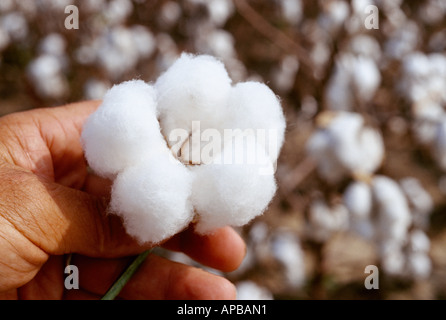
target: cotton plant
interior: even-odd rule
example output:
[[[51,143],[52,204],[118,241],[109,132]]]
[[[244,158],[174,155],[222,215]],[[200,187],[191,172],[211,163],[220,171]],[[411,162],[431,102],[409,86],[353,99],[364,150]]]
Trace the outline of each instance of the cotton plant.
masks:
[[[390,276],[413,279],[424,278],[430,274],[431,266],[429,255],[430,242],[425,232],[428,225],[427,219],[432,209],[432,200],[417,179],[409,177],[401,180],[399,183],[389,177],[381,175],[376,175],[368,180],[357,180],[352,182],[345,191],[343,197],[345,206],[348,208],[350,220],[350,230],[358,234],[367,240],[373,242],[376,246],[380,263],[385,273]]]
[[[193,224],[196,231],[201,234],[206,234],[226,225],[243,226],[265,211],[274,195],[277,187],[274,176],[275,165],[284,139],[285,121],[279,98],[263,83],[248,82],[233,84],[221,62],[213,57],[204,55],[196,56],[185,53],[152,84],[139,80],[128,81],[114,86],[106,94],[100,107],[87,121],[82,131],[82,140],[88,165],[99,175],[113,180],[110,207],[111,212],[121,217],[127,232],[141,242],[158,244]]]
[[[399,89],[401,93],[411,105],[412,116],[414,120],[412,129],[417,142],[428,149],[433,158],[442,170],[446,170],[446,113],[444,108],[446,105],[446,94],[444,89],[446,85],[446,56],[441,53],[437,53],[425,54],[421,52],[415,52],[403,59],[402,66],[402,70],[403,80],[401,81]]]
[[[433,206],[432,198],[417,179],[408,177],[398,182],[387,176],[376,174],[384,159],[384,147],[381,135],[377,130],[367,126],[360,114],[344,111],[320,113],[316,120],[318,128],[309,138],[306,146],[308,154],[314,159],[319,176],[333,186],[349,179],[351,181],[343,193],[341,202],[330,206],[322,196],[311,200],[308,210],[308,232],[311,239],[323,243],[329,240],[335,232],[353,231],[368,241],[373,242],[376,246],[381,265],[385,273],[391,276],[413,279],[424,278],[430,274],[431,267],[429,255],[429,239],[425,233],[429,223],[429,215]]]

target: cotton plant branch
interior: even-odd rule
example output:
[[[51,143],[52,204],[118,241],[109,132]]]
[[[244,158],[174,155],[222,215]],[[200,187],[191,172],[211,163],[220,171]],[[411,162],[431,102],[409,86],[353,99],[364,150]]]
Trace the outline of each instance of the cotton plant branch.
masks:
[[[128,282],[138,270],[144,262],[153,249],[150,249],[143,252],[136,257],[119,278],[115,282],[110,288],[107,292],[102,298],[101,300],[114,300],[119,294]]]
[[[296,55],[299,60],[299,63],[307,70],[309,75],[313,74],[312,61],[307,51],[286,34],[273,26],[261,15],[245,0],[236,0],[234,3],[239,13],[251,26],[281,49],[286,52]]]

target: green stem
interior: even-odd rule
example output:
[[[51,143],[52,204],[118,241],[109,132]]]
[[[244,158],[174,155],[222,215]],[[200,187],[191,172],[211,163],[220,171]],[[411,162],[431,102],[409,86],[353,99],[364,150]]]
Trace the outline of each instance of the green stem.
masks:
[[[141,265],[145,260],[152,250],[153,249],[148,249],[150,250],[145,251],[138,255],[135,259],[118,279],[112,286],[108,291],[102,298],[101,300],[114,300],[118,295],[127,283],[132,277],[136,272]]]

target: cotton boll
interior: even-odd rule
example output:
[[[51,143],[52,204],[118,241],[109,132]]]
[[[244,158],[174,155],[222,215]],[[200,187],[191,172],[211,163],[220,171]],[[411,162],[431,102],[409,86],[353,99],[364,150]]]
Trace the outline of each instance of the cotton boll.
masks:
[[[349,51],[353,53],[354,55],[359,56],[370,58],[377,63],[380,59],[382,54],[379,42],[374,38],[370,36],[361,34],[355,36],[350,40],[349,47]]]
[[[375,176],[372,182],[372,188],[374,197],[379,215],[378,227],[379,235],[382,239],[386,239],[390,238],[399,243],[403,243],[406,239],[408,229],[412,221],[409,206],[403,192],[397,183],[393,180],[384,176]]]
[[[385,240],[380,243],[380,249],[379,247],[381,263],[385,273],[392,276],[402,276],[405,268],[405,263],[406,261],[405,256],[402,250],[401,244],[397,241],[391,240]]]
[[[430,248],[430,241],[426,234],[421,230],[417,229],[414,229],[410,234],[409,239],[409,243],[410,251],[417,252],[428,252]]]
[[[191,133],[192,121],[200,121],[201,128],[219,128],[224,114],[228,96],[231,86],[231,81],[223,64],[212,56],[200,55],[202,56],[194,56],[190,54],[182,54],[180,58],[176,60],[172,66],[158,78],[155,84],[158,97],[158,108],[160,116],[160,123],[164,134],[167,138],[173,130],[181,128]]]
[[[426,234],[422,230],[416,229],[410,233],[409,240],[407,256],[407,262],[408,272],[410,276],[417,278],[425,278],[429,276],[431,272],[432,267],[432,263],[430,258],[428,254],[430,247],[430,241]]]
[[[313,201],[309,209],[310,237],[314,238],[316,241],[320,241],[322,242],[326,241],[331,237],[333,233],[346,230],[348,227],[348,212],[345,206],[341,204],[331,207],[326,204],[326,202],[320,199],[316,199],[318,200]]]
[[[282,16],[286,19],[286,21],[292,25],[297,25],[300,21],[302,17],[303,13],[303,5],[301,0],[281,0],[280,3],[281,12]]]
[[[223,26],[229,18],[234,12],[234,6],[232,1],[222,0],[208,0],[204,2],[208,9],[209,16],[210,20],[217,26]]]
[[[89,79],[86,83],[84,87],[84,95],[86,99],[91,100],[97,100],[102,99],[110,88],[109,84],[103,81],[96,79]]]
[[[153,35],[147,27],[140,25],[136,25],[131,27],[132,37],[140,57],[143,58],[147,58],[152,55],[156,48],[156,44],[155,39]]]
[[[416,227],[423,228],[427,228],[429,221],[429,215],[433,208],[433,200],[429,193],[425,190],[417,178],[408,177],[401,180],[400,183],[402,189],[406,195],[410,205],[411,205],[413,218],[413,222]]]
[[[342,111],[340,110],[348,111],[353,110],[353,97],[351,93],[350,83],[351,79],[350,72],[342,65],[346,64],[341,59],[337,59],[334,73],[330,77],[325,94],[325,98],[327,102],[327,109],[335,111]]]
[[[103,13],[108,25],[117,25],[122,24],[133,11],[133,3],[129,0],[111,0],[108,4]]]
[[[64,38],[59,34],[57,33],[53,33],[48,35],[39,43],[39,49],[40,53],[45,54],[49,54],[55,56],[62,56],[65,54],[66,42]]]
[[[377,130],[371,128],[365,127],[359,135],[358,140],[358,146],[361,146],[361,159],[358,163],[357,169],[356,170],[363,173],[371,173],[378,169],[381,165],[384,158],[384,143],[382,138],[380,134]]]
[[[112,178],[120,171],[143,160],[142,155],[149,153],[155,153],[167,148],[161,135],[159,126],[156,116],[156,108],[155,93],[153,87],[140,80],[135,80],[116,85],[107,92],[101,105],[87,120],[83,128],[82,139],[87,160],[92,169],[99,175]]]
[[[298,71],[299,67],[299,62],[297,58],[293,55],[289,55],[284,57],[281,62],[279,67],[273,71],[272,78],[274,82],[275,87],[277,87],[281,92],[285,93],[291,90],[294,84],[295,76]]]
[[[333,153],[333,151],[330,146],[331,142],[330,133],[325,130],[319,130],[312,135],[307,142],[306,147],[307,152],[317,163],[317,170],[320,176],[327,180],[327,183],[334,184],[341,180],[344,176],[348,175],[348,172],[343,166]]]
[[[25,39],[28,35],[29,29],[27,20],[21,12],[15,11],[2,16],[0,23],[2,28],[7,31],[11,40],[16,41],[21,41]]]
[[[373,129],[369,128],[363,126],[364,120],[359,114],[347,112],[340,112],[332,114],[329,113],[323,114],[318,118],[327,117],[326,122],[321,129],[326,131],[327,152],[331,154],[331,157],[324,159],[319,158],[319,163],[330,161],[340,164],[346,172],[355,173],[370,174],[378,168],[382,161],[384,154],[384,148],[382,139],[378,132]]]
[[[273,296],[271,292],[267,289],[258,285],[252,281],[247,280],[236,283],[237,296],[237,300],[273,300]]]
[[[422,253],[410,253],[408,257],[408,271],[411,276],[418,279],[423,279],[427,278],[430,274],[432,269],[432,264],[431,260],[426,254]]]
[[[415,103],[412,108],[412,112],[414,116],[414,121],[412,127],[415,133],[415,137],[419,143],[426,145],[434,145],[438,128],[438,124],[444,116],[444,112],[442,107],[439,103],[434,103],[430,102],[419,104],[421,103]]]
[[[97,49],[96,56],[96,61],[108,74],[110,76],[114,78],[118,78],[131,69],[137,64],[139,57],[138,47],[134,40],[134,35],[131,30],[121,26],[116,26],[107,31],[101,38],[97,39],[95,45]]]
[[[344,193],[343,197],[345,206],[346,206],[350,213],[350,223],[351,229],[367,239],[372,239],[374,235],[374,227],[370,217],[372,212],[372,194],[370,186],[366,183],[357,181],[359,182],[354,182],[349,185]]]
[[[294,288],[299,288],[303,286],[305,281],[305,268],[304,255],[298,237],[294,234],[290,232],[278,232],[273,236],[272,245],[272,251],[274,256],[284,267],[288,285]]]
[[[68,83],[66,78],[63,73],[63,67],[60,60],[52,55],[45,54],[39,56],[30,63],[27,67],[27,76],[31,81],[37,92],[42,97],[52,99],[59,99],[65,96],[68,92]]]
[[[265,84],[256,82],[242,82],[233,87],[230,92],[227,113],[228,113],[227,122],[224,126],[225,129],[229,128],[242,130],[249,129],[255,130],[257,134],[257,139],[259,143],[263,144],[271,159],[274,163],[279,156],[280,150],[283,144],[286,124],[282,108],[279,100],[272,90],[268,88]],[[259,134],[264,134],[264,141],[259,141],[263,139]]]
[[[134,237],[141,243],[158,243],[176,234],[188,226],[193,217],[192,207],[189,200],[192,182],[192,176],[189,171],[168,153],[162,153],[134,166],[128,167],[118,175],[114,182],[112,189],[110,208],[112,213],[122,217],[127,233]]]
[[[353,85],[356,91],[358,98],[362,101],[370,101],[373,97],[379,86],[381,82],[381,75],[379,70],[375,62],[370,58],[362,57],[358,57],[355,63],[355,67],[352,74],[353,81]]]
[[[252,149],[236,142],[234,150],[225,146],[220,156],[215,158],[213,163],[190,167],[195,177],[193,186],[191,199],[198,217],[198,221],[195,229],[198,233],[203,234],[209,233],[218,228],[228,225],[236,227],[244,225],[265,211],[276,191],[276,185],[274,177],[272,164],[262,146],[254,144]],[[239,163],[236,158],[243,153],[247,156]]]

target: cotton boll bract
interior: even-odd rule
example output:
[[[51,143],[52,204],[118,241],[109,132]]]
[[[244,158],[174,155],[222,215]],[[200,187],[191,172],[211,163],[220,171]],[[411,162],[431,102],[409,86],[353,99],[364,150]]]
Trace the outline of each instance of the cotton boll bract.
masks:
[[[127,167],[143,160],[141,154],[160,151],[167,148],[161,135],[159,126],[156,116],[156,109],[155,92],[151,86],[140,80],[135,80],[116,85],[107,92],[100,107],[87,119],[82,132],[82,139],[85,153],[89,165],[97,174],[105,177],[112,178]]]
[[[223,64],[212,56],[194,56],[190,54],[182,54],[180,58],[175,61],[173,65],[158,78],[155,85],[158,95],[158,108],[160,116],[160,123],[164,136],[168,137],[173,130],[181,128],[191,133],[192,121],[200,121],[202,129],[209,128],[219,128],[222,120],[223,119],[228,96],[231,86],[231,81]],[[181,117],[177,116],[181,113]]]
[[[116,177],[112,189],[112,198],[110,206],[112,212],[122,217],[127,232],[142,243],[158,243],[170,237],[186,228],[192,220],[193,216],[192,206],[189,200],[192,182],[192,174],[167,152],[153,157],[146,163],[143,162],[127,168]]]

